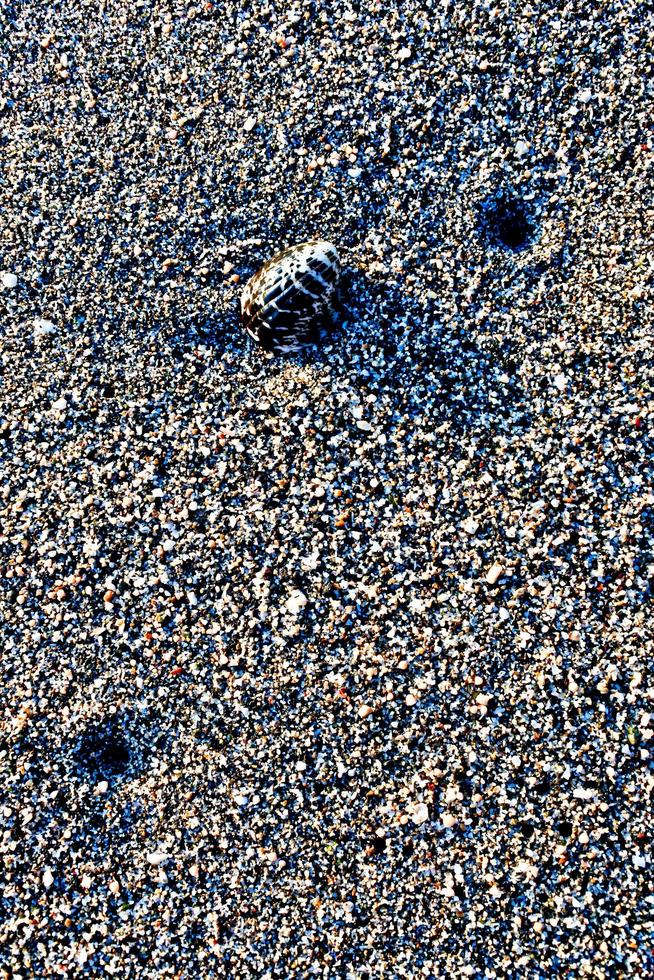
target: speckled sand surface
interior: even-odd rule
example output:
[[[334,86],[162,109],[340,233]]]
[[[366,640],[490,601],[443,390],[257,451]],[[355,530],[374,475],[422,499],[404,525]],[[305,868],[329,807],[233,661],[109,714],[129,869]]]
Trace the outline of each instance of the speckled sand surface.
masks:
[[[652,599],[654,583],[652,228],[653,222],[652,22],[645,3],[272,3],[11,1],[0,6],[0,356],[2,659],[0,954],[4,977],[233,978],[611,977],[652,975]],[[238,328],[238,300],[244,281],[276,248],[318,235],[336,242],[347,270],[348,327],[326,349],[290,358],[261,356]],[[524,247],[506,248],[500,206],[502,198],[523,216]]]

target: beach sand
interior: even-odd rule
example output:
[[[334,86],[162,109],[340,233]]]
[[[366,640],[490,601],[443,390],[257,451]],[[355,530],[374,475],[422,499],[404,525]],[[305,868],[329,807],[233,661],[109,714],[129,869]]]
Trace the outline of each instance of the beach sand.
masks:
[[[652,22],[644,4],[630,3],[331,3],[25,2],[0,9],[0,618],[3,624],[0,755],[0,975],[13,980],[65,976],[137,978],[517,978],[646,976],[652,971],[652,600],[654,580],[652,229]],[[325,346],[288,358],[257,351],[239,325],[239,294],[261,263],[285,245],[320,237],[336,244],[344,267],[344,325]]]

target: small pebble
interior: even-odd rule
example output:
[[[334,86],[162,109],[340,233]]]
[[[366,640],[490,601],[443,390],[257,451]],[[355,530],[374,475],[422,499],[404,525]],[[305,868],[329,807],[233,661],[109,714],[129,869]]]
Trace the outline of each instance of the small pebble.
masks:
[[[146,859],[149,864],[153,866],[160,866],[167,862],[170,858],[170,856],[164,852],[157,851],[147,853]]]
[[[411,820],[417,825],[425,823],[429,818],[429,809],[426,803],[418,803],[413,808],[411,812]]]
[[[297,590],[290,595],[286,603],[286,607],[289,613],[293,615],[297,615],[306,607],[308,600],[306,596],[301,591]]]
[[[55,324],[48,320],[39,318],[34,321],[34,327],[33,334],[36,341],[50,334],[54,334],[56,331]]]
[[[505,571],[504,566],[500,563],[494,563],[488,570],[485,577],[486,582],[491,585],[495,584]]]

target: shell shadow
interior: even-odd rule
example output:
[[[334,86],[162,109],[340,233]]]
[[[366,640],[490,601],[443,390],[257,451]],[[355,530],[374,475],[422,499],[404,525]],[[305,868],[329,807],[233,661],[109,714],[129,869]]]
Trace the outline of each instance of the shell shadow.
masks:
[[[386,394],[390,393],[398,411],[410,417],[422,413],[427,405],[435,428],[447,420],[455,431],[494,425],[521,430],[530,426],[532,417],[528,398],[519,377],[520,352],[518,344],[507,338],[480,338],[473,321],[442,319],[437,301],[426,297],[423,303],[407,293],[399,280],[368,276],[364,271],[355,268],[347,270],[344,279],[342,297],[343,320],[336,329],[334,339],[344,357],[356,369],[349,373],[353,388],[376,390],[382,385]]]

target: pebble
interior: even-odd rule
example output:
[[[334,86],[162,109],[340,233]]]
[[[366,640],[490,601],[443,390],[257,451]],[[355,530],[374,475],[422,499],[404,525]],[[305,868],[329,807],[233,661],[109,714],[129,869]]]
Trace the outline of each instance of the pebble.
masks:
[[[13,273],[7,272],[3,272],[0,277],[1,282],[6,289],[12,289],[16,287],[18,282],[18,277]]]
[[[503,574],[505,570],[503,564],[495,562],[491,565],[486,574],[485,579],[487,583],[492,585],[496,583]]]
[[[297,590],[290,595],[286,603],[286,607],[289,612],[294,615],[298,615],[306,606],[308,602],[307,598],[301,591]]]
[[[36,341],[48,335],[54,334],[56,331],[55,324],[48,320],[40,318],[36,318],[34,323],[33,335]]]
[[[429,809],[426,803],[417,803],[412,809],[411,814],[411,818],[414,824],[419,825],[424,823],[429,820]]]
[[[164,852],[157,851],[147,853],[146,859],[149,864],[153,866],[160,866],[167,862],[170,858],[170,856]]]

